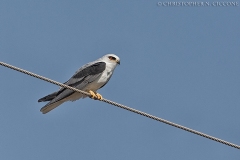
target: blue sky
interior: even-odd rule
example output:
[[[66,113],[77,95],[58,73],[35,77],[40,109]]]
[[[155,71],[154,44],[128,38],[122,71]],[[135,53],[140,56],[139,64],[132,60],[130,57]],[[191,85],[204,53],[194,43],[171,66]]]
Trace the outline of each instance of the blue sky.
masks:
[[[240,62],[240,34],[239,7],[169,7],[157,6],[157,2],[166,2],[153,0],[113,1],[16,1],[1,0],[0,5],[0,56],[2,61],[64,83],[81,66],[102,56],[107,53],[114,53],[121,58],[121,65],[117,67],[113,76],[109,83],[99,91],[104,97],[117,102],[182,125],[234,143],[240,145],[240,130],[239,126],[240,118],[240,84]],[[36,79],[0,66],[1,81],[0,100],[0,158],[9,160],[20,159],[29,160],[102,159],[106,160],[119,159],[163,159],[167,160],[178,159],[190,160],[195,159],[216,159],[220,160],[231,159],[239,159],[240,155],[239,150],[227,146],[167,125],[110,105],[102,102],[92,100],[88,98],[73,102],[67,102],[46,115],[41,114],[39,110],[45,103],[37,103],[38,99],[58,89],[58,86]]]

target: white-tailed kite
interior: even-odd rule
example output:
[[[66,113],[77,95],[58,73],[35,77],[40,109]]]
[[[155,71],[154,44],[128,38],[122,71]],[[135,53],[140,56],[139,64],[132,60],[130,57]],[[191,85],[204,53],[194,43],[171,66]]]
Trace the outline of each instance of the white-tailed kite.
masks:
[[[110,79],[112,75],[117,64],[120,64],[120,58],[117,56],[113,54],[107,54],[100,58],[81,67],[68,81],[63,84],[65,84],[70,86],[90,93],[91,94],[91,98],[101,100],[102,96],[98,93],[96,93],[96,91],[104,86]],[[50,111],[63,103],[67,101],[73,101],[78,100],[78,99],[87,97],[87,96],[77,92],[75,92],[69,89],[64,88],[60,88],[59,90],[42,98],[37,101],[40,102],[51,101],[44,106],[45,107],[42,107],[40,111],[44,114]]]

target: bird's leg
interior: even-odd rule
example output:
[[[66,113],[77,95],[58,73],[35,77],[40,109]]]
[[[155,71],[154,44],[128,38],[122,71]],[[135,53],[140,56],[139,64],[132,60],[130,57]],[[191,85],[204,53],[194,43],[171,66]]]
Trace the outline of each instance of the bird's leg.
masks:
[[[97,100],[102,100],[103,99],[102,95],[101,95],[98,93],[94,92],[90,90],[88,92],[91,94],[90,98]]]

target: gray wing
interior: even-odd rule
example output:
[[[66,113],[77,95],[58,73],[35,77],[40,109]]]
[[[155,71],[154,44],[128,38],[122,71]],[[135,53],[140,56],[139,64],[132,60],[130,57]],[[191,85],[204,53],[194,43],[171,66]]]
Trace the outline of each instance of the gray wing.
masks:
[[[82,67],[66,82],[64,84],[74,87],[81,90],[82,89],[87,85],[92,82],[96,80],[102,73],[105,69],[106,67],[106,63],[104,62],[97,62],[93,63],[90,63]],[[46,106],[59,101],[65,98],[66,98],[74,93],[74,91],[68,89],[62,88],[59,91],[55,92],[44,97],[38,100],[38,102],[49,101],[50,101],[49,103],[44,106]]]

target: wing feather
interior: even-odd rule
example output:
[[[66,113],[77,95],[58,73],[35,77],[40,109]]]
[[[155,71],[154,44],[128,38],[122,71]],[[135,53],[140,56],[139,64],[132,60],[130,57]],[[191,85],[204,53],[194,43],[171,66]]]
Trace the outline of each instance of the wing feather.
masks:
[[[89,81],[94,81],[95,79],[93,78],[97,78],[99,75],[100,74],[104,71],[106,67],[106,63],[104,62],[98,62],[94,63],[90,63],[80,68],[67,82],[65,82],[66,85],[75,86],[77,85],[74,83],[78,83],[77,84],[82,80],[88,76],[92,76],[93,77],[88,77]],[[95,75],[96,77],[93,76]]]

